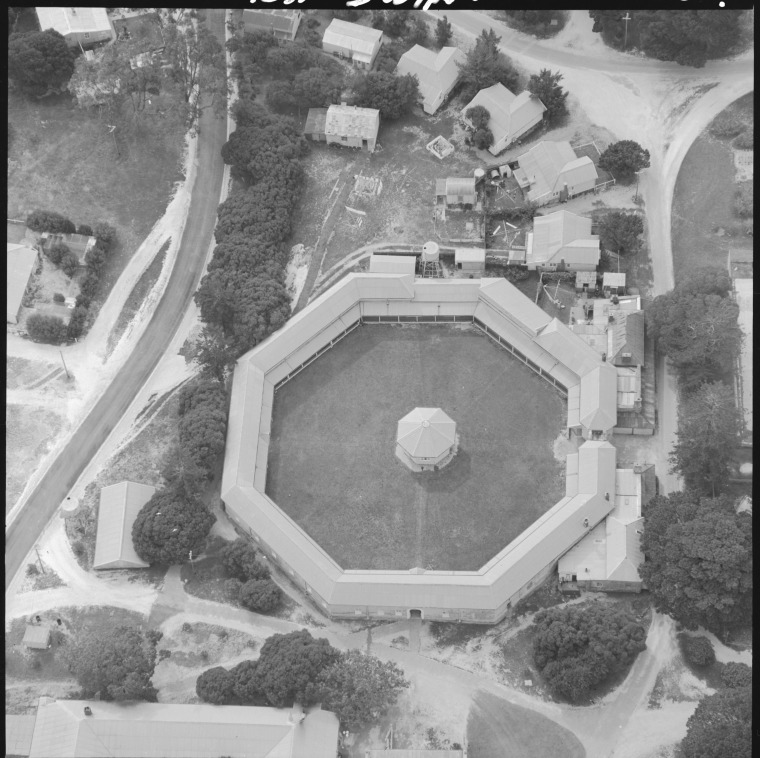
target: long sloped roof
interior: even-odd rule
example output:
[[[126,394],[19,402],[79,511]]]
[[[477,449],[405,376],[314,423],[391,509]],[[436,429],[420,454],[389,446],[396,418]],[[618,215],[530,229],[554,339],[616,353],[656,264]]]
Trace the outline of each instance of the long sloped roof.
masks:
[[[556,142],[543,140],[517,159],[518,164],[530,183],[529,199],[537,200],[545,195],[560,191],[564,183],[572,184],[590,178],[597,178],[597,172],[592,160],[587,156],[578,158],[568,141]]]
[[[106,9],[98,7],[35,7],[41,30],[53,29],[65,36],[70,33],[80,33],[111,30]]]
[[[529,91],[525,91],[516,96],[501,83],[496,83],[490,87],[481,89],[462,111],[463,115],[472,107],[481,106],[488,110],[490,117],[488,126],[494,136],[494,142],[498,143],[506,138],[508,142],[513,139],[512,135],[520,135],[524,128],[547,110],[540,100],[532,95]]]
[[[634,365],[644,365],[645,361],[645,319],[643,311],[629,312],[618,310],[614,316],[614,322],[611,326],[612,338],[612,362],[621,361],[623,353],[630,353],[630,363]]]
[[[570,262],[592,262],[595,266],[599,260],[600,248],[599,236],[591,234],[591,219],[564,210],[560,210],[552,213],[534,218],[532,253],[531,260],[536,263],[550,263],[561,257]]]
[[[124,481],[101,489],[95,554],[93,568],[128,567],[141,568],[150,565],[139,558],[133,546],[131,533],[134,522],[141,509],[155,493],[155,487],[128,481]]]
[[[375,109],[344,105],[330,105],[327,111],[325,125],[325,133],[329,135],[335,135],[355,137],[366,139],[376,138],[379,125],[379,110]]]
[[[616,426],[617,420],[617,370],[609,363],[603,363],[588,373],[581,377],[580,414],[580,420],[582,425],[589,429],[608,431]]]
[[[459,77],[459,69],[457,62],[464,61],[464,54],[455,47],[444,47],[437,53],[418,45],[414,45],[411,49],[404,53],[399,60],[396,70],[397,75],[413,74],[418,78],[420,94],[425,102],[434,102],[440,94],[449,92],[454,86]]]
[[[37,256],[37,252],[23,245],[11,243],[7,243],[7,312],[9,320],[15,319],[21,307],[23,296],[35,267]]]
[[[456,435],[456,424],[448,415],[438,408],[423,408],[417,407],[398,422],[397,433],[397,442],[410,455],[415,458],[435,458],[443,454],[455,443]]]
[[[28,756],[30,751],[36,716],[33,714],[24,714],[22,715],[6,715],[5,720],[6,737],[5,738],[5,746],[6,756]]]
[[[334,758],[337,748],[339,723],[335,715],[326,711],[311,711],[298,726],[290,719],[291,709],[240,706],[184,705],[157,703],[114,703],[40,698],[29,758],[201,758]],[[85,706],[90,706],[92,715],[84,715]]]
[[[416,260],[415,256],[408,255],[383,255],[373,254],[370,256],[369,267],[370,273],[414,274],[416,267]]]
[[[245,23],[250,23],[259,28],[266,29],[274,29],[283,32],[292,33],[293,27],[300,16],[301,10],[285,9],[278,9],[256,8],[255,9],[243,9],[243,19]]]
[[[382,31],[339,19],[334,18],[323,34],[323,44],[334,45],[364,56],[371,57],[375,49],[379,45],[382,38]]]

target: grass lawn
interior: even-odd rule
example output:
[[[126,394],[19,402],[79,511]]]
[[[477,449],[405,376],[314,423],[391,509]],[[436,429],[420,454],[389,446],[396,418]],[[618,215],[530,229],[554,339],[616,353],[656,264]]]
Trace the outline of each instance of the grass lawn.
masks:
[[[554,458],[551,446],[565,423],[565,402],[551,386],[472,327],[365,325],[276,392],[268,467],[267,493],[346,569],[409,569],[476,570],[502,549],[564,495],[564,469]],[[396,459],[394,451],[398,419],[416,407],[439,406],[455,420],[460,441],[458,455],[442,471],[413,474]]]
[[[469,714],[467,726],[468,758],[493,758],[497,756],[508,756],[512,758],[585,758],[585,750],[579,740],[568,730],[542,715],[485,692],[479,692],[475,697]]]
[[[169,90],[153,97],[144,114],[135,122],[125,107],[121,115],[99,117],[96,110],[81,110],[69,94],[36,100],[11,92],[8,99],[9,144],[7,186],[7,217],[24,220],[29,212],[38,208],[61,212],[76,224],[104,221],[117,227],[118,242],[104,268],[99,299],[104,299],[128,261],[166,208],[174,183],[181,179],[180,161],[184,147],[184,128],[172,106],[173,94]],[[114,135],[109,134],[108,124],[117,125]]]

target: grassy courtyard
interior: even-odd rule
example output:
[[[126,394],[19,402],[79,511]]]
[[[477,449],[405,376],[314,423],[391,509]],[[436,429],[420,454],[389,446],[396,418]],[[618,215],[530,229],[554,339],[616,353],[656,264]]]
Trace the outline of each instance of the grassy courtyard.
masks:
[[[268,465],[267,493],[345,568],[477,570],[564,495],[564,467],[553,458],[552,446],[565,421],[565,402],[551,386],[472,327],[367,325],[359,328],[276,393]],[[460,449],[453,461],[440,471],[412,474],[394,455],[397,421],[416,406],[440,407],[456,421]]]

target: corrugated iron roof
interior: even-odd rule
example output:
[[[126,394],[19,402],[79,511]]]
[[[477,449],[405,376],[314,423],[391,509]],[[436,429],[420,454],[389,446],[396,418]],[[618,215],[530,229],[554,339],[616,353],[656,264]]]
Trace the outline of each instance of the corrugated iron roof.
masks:
[[[565,183],[570,186],[598,176],[592,160],[587,156],[578,159],[568,141],[561,142],[541,141],[530,150],[517,158],[519,168],[530,184],[529,199],[536,201],[545,196],[561,191]]]
[[[376,138],[379,127],[379,110],[375,109],[344,105],[331,105],[327,110],[325,125],[325,134],[330,135],[357,137],[364,139],[371,139]]]
[[[132,543],[132,526],[140,511],[155,493],[156,487],[128,481],[124,481],[101,489],[95,553],[93,567],[97,569],[112,568],[143,568],[149,565],[138,556]]]
[[[456,424],[450,417],[439,408],[422,408],[418,407],[399,420],[397,428],[397,443],[413,458],[419,458],[430,459],[439,457],[446,452],[456,443]]]
[[[243,9],[243,19],[245,23],[264,30],[273,29],[284,32],[292,33],[294,25],[297,25],[301,14],[301,10],[285,9],[272,9],[259,8],[255,9]]]
[[[49,646],[51,633],[50,629],[47,625],[39,624],[27,624],[22,642],[25,647],[36,649],[47,649]]]
[[[604,363],[581,377],[580,420],[583,426],[592,430],[610,431],[617,424],[617,373],[614,367],[608,363]]]
[[[35,7],[41,30],[53,29],[65,36],[71,33],[80,33],[106,31],[111,29],[107,13],[105,8],[93,7],[76,8],[66,7]]]
[[[343,49],[348,53],[361,56],[368,60],[372,58],[376,50],[380,45],[383,31],[334,18],[323,34],[323,44],[332,45]]]
[[[22,715],[6,715],[5,720],[6,735],[5,740],[5,752],[6,756],[28,756],[30,751],[34,727],[36,718],[35,714],[26,714]]]
[[[304,134],[321,134],[325,133],[325,129],[327,114],[327,108],[311,108],[308,112],[304,128]]]
[[[432,106],[442,96],[451,91],[459,78],[459,69],[457,62],[464,62],[464,54],[455,47],[445,47],[436,53],[419,45],[415,45],[402,55],[396,67],[396,74],[400,76],[410,74],[418,76],[419,89],[425,103]]]
[[[416,270],[416,257],[411,255],[383,255],[373,254],[370,256],[369,269],[370,273],[387,273],[414,274]]]
[[[538,265],[558,263],[561,258],[569,265],[591,264],[597,265],[600,255],[600,244],[598,235],[591,235],[591,219],[564,210],[560,210],[552,213],[534,218],[533,235],[533,243],[528,261]]]

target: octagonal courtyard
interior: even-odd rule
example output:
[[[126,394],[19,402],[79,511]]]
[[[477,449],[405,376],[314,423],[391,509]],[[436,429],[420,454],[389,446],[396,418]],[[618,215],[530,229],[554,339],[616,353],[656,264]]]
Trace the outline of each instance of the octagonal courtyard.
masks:
[[[267,478],[267,494],[345,569],[398,569],[477,570],[564,496],[564,466],[553,457],[553,443],[566,424],[566,403],[554,388],[472,326],[436,325],[366,325],[358,328],[275,393]],[[398,420],[417,407],[439,407],[456,422],[459,449],[450,464],[438,471],[412,473],[394,455]]]

